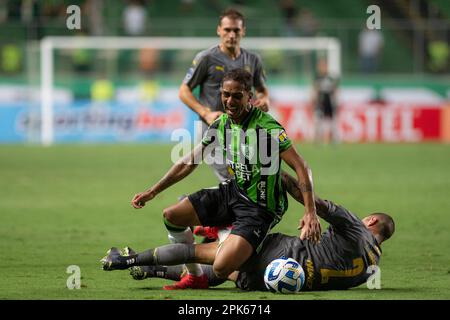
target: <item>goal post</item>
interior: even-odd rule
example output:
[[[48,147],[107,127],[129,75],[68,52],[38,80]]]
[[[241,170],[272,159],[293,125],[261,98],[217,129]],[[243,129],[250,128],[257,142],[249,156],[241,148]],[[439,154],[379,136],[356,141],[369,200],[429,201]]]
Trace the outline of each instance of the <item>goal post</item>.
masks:
[[[50,36],[42,39],[40,43],[41,54],[40,58],[41,100],[41,143],[46,146],[52,145],[54,141],[54,74],[55,70],[54,53],[56,49],[92,49],[107,50],[112,49],[116,50],[127,49],[152,49],[203,50],[218,43],[218,37],[105,37],[70,37]],[[242,47],[251,50],[267,50],[274,49],[298,51],[311,51],[318,50],[326,52],[327,61],[330,74],[338,78],[341,74],[341,47],[338,39],[327,37],[291,37],[287,38],[277,37],[247,37],[242,40]]]

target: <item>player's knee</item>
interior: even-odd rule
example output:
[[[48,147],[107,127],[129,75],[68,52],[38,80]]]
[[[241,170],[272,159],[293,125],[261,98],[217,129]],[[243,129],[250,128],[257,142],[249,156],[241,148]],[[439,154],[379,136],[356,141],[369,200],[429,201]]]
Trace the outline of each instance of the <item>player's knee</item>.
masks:
[[[165,208],[163,211],[163,215],[164,219],[171,223],[172,224],[177,224],[177,218],[174,212],[174,211],[169,208]]]
[[[227,279],[227,277],[235,270],[229,270],[231,269],[227,268],[226,264],[218,263],[214,263],[213,266],[213,271],[215,275],[219,278],[223,279]]]

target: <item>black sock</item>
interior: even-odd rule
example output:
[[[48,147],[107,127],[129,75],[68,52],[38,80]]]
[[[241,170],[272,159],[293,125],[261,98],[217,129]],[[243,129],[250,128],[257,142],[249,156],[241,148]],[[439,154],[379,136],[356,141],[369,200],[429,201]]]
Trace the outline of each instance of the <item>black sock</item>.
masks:
[[[162,246],[155,249],[153,254],[154,258],[154,264],[159,265],[170,265],[170,266],[182,264],[195,262],[195,245],[193,244],[176,243]]]
[[[208,281],[208,285],[211,286],[218,286],[228,280],[226,279],[220,278],[216,276],[216,275],[213,271],[213,266],[211,265],[206,265],[202,264],[201,267],[203,271],[203,273],[207,275]]]
[[[168,279],[176,281],[179,281],[184,271],[184,269],[183,265],[177,265],[175,266],[147,266],[146,273],[147,271],[147,277],[154,278],[154,277]]]
[[[155,249],[149,249],[147,250],[142,252],[136,255],[136,261],[135,265],[141,266],[146,265],[153,265],[155,264],[154,253]]]
[[[126,269],[128,268],[136,265],[136,261],[137,255],[131,255],[129,256],[119,256],[118,259],[120,263],[120,267],[118,266],[116,266],[120,269]]]
[[[154,249],[150,249],[148,250],[143,252],[139,254],[130,255],[128,256],[124,256],[120,255],[118,258],[119,262],[119,265],[115,268],[122,269],[127,269],[127,268],[135,266],[148,265],[154,264],[153,253]]]
[[[122,265],[127,267],[138,266],[167,265],[176,265],[186,263],[194,262],[195,256],[195,246],[192,244],[183,244],[172,244],[163,246],[153,249],[147,250],[135,255],[125,256],[121,256],[120,259]]]
[[[141,253],[127,256],[119,256],[119,260],[122,267],[126,269],[127,268],[134,266],[149,265],[153,265],[154,263],[154,259],[153,255],[154,249],[150,249]]]

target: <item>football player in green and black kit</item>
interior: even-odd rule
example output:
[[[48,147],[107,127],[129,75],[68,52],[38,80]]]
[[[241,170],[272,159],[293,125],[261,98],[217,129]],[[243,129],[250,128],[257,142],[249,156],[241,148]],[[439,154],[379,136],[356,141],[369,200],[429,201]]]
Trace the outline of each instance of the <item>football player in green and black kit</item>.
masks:
[[[186,74],[179,90],[179,97],[189,108],[198,114],[201,121],[202,138],[207,129],[224,111],[220,90],[223,77],[226,72],[238,68],[248,71],[252,76],[251,84],[255,91],[255,95],[252,100],[252,106],[266,112],[270,109],[269,93],[266,83],[266,76],[261,58],[256,54],[241,47],[240,43],[246,32],[245,17],[238,11],[234,9],[228,9],[220,15],[216,32],[220,39],[220,43],[196,54],[191,65]],[[208,226],[196,226],[193,233],[204,237],[203,242],[210,242],[218,238],[219,233],[222,237],[229,232],[229,226],[214,227]],[[208,161],[215,174],[221,182],[234,177],[226,162]],[[188,273],[200,276],[202,272],[200,266],[193,264],[186,264]],[[283,171],[281,175],[283,185],[285,180],[292,180],[293,178]],[[174,289],[188,288],[189,284],[182,283],[174,285]],[[144,272],[137,267],[134,271],[133,277]],[[193,91],[199,89],[198,97],[194,96]],[[214,150],[209,157],[214,158]],[[263,189],[265,182],[261,182]]]
[[[164,210],[164,220],[170,236],[178,243],[192,243],[192,232],[189,227],[193,225],[222,226],[233,224],[229,234],[220,244],[212,262],[214,274],[218,277],[225,279],[233,272],[239,269],[248,258],[259,251],[264,240],[271,229],[281,218],[287,208],[287,197],[281,181],[281,160],[285,161],[295,172],[297,176],[296,185],[300,191],[304,200],[305,211],[300,223],[301,230],[300,239],[310,238],[316,241],[320,238],[320,225],[316,212],[311,171],[302,157],[298,154],[281,125],[268,114],[252,106],[252,75],[243,69],[235,69],[226,73],[222,81],[221,97],[225,112],[210,126],[200,145],[195,148],[191,154],[175,164],[161,180],[146,191],[135,195],[132,201],[132,207],[139,209],[161,192],[190,174],[196,168],[199,159],[204,159],[205,155],[215,150],[215,161],[226,163],[234,178],[221,183],[215,188],[203,189],[191,195],[174,205]],[[153,258],[145,254],[123,256],[116,248],[112,248],[102,261],[104,270],[126,269],[135,265],[151,265],[147,260]],[[182,280],[198,284],[189,288],[204,288],[208,286],[208,280],[206,275],[197,276],[190,274]]]

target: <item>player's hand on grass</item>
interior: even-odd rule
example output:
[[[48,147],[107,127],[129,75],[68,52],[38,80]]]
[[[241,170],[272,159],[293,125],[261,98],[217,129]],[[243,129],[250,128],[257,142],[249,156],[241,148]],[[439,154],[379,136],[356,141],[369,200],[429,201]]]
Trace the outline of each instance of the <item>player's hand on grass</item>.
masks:
[[[140,193],[139,193],[134,196],[131,202],[131,204],[135,209],[139,209],[143,207],[144,207],[146,202],[152,200],[155,196],[156,195],[152,192],[147,191]]]
[[[318,243],[320,242],[321,234],[321,227],[320,222],[316,214],[312,213],[306,212],[303,217],[300,221],[299,228],[297,228],[301,230],[300,237],[301,240],[307,239],[313,242],[314,243]]]
[[[209,112],[205,114],[203,118],[208,125],[208,126],[212,124],[215,120],[223,114],[223,112],[219,111],[209,111]]]

